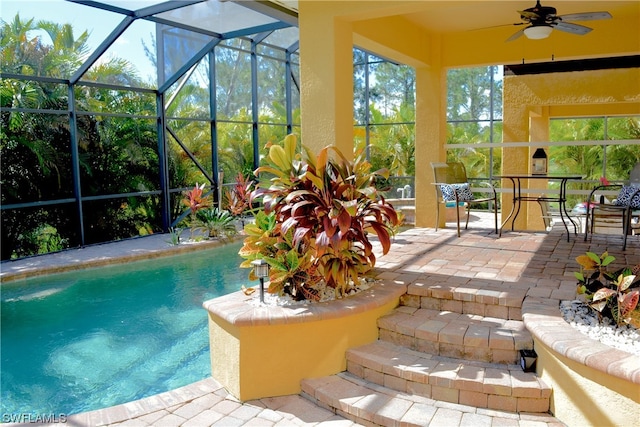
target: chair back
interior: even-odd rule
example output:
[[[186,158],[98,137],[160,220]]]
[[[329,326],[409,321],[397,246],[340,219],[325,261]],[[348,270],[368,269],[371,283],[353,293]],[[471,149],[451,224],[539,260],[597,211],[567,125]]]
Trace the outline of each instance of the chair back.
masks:
[[[435,182],[451,184],[455,184],[468,183],[465,166],[460,162],[452,162],[450,163],[432,163],[432,166],[434,173]]]

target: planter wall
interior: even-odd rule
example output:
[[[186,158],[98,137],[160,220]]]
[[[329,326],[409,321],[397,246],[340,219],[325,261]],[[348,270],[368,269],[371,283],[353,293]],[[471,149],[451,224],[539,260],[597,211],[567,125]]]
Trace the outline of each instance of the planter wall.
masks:
[[[239,292],[207,301],[203,305],[209,313],[209,327],[212,376],[232,394],[241,401],[300,393],[301,379],[335,374],[346,369],[346,349],[375,341],[378,336],[377,319],[397,306],[400,298],[406,291],[406,286],[383,281],[368,290],[351,297],[329,302],[290,306],[254,306],[249,300],[258,298],[258,291],[249,297]]]
[[[634,426],[640,418],[640,358],[629,353],[611,348],[580,333],[567,323],[561,316],[557,300],[527,297],[523,304],[523,319],[527,328],[533,334],[535,349],[538,355],[537,374],[543,381],[552,387],[551,411],[554,416],[569,426]]]

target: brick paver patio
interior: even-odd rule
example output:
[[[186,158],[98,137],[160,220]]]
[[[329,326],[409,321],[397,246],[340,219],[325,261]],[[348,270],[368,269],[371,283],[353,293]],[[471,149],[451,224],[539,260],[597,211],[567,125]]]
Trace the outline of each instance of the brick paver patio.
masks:
[[[572,236],[567,243],[563,227],[558,225],[550,232],[504,232],[500,239],[490,231],[491,225],[478,221],[458,239],[453,227],[436,232],[432,229],[411,229],[397,236],[389,254],[379,258],[377,268],[380,277],[411,279],[412,286],[418,286],[432,276],[447,276],[447,284],[454,288],[449,304],[462,304],[471,297],[476,301],[497,299],[499,294],[491,290],[498,286],[536,298],[573,299],[575,292],[573,273],[578,268],[574,258],[588,250],[600,253],[607,250],[616,257],[615,265],[629,265],[640,262],[640,242],[637,236],[630,237],[627,250],[623,253],[621,236],[595,236],[591,242],[583,242],[583,236]],[[331,426],[352,426],[357,424],[315,404],[301,395],[275,397],[240,403],[213,379],[209,379],[148,398],[101,410],[70,416],[67,422],[73,425],[205,426],[293,426],[308,425]],[[413,412],[421,425],[471,426],[530,426],[563,425],[549,414],[517,413],[409,397],[393,400],[400,406],[383,408],[389,414],[407,409],[407,405],[415,405]],[[13,262],[2,263],[0,276],[6,281],[11,274],[19,277],[30,274],[31,270],[54,271],[91,262],[102,263],[124,256],[157,256],[160,247],[166,247],[166,235],[102,245]],[[501,347],[501,337],[479,327],[478,339],[493,340],[493,346]],[[506,303],[503,310],[514,310],[503,314],[510,318],[521,318],[521,308]],[[453,343],[463,340],[452,327],[448,336]],[[450,379],[442,372],[439,384],[446,384]],[[475,289],[465,290],[465,285],[472,280]],[[420,333],[428,336],[430,327],[423,327]],[[346,385],[336,379],[336,387]]]

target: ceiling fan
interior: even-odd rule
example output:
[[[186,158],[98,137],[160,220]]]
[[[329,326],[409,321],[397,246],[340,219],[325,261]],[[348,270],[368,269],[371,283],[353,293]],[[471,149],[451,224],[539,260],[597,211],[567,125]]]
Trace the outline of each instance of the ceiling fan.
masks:
[[[505,41],[512,41],[518,38],[524,34],[528,39],[543,39],[549,36],[554,29],[577,35],[584,35],[590,32],[591,28],[567,21],[583,21],[609,19],[612,18],[611,14],[605,11],[601,12],[589,12],[561,15],[556,14],[556,8],[547,6],[542,6],[538,0],[535,6],[518,12],[522,21],[512,25],[529,25],[515,33]]]

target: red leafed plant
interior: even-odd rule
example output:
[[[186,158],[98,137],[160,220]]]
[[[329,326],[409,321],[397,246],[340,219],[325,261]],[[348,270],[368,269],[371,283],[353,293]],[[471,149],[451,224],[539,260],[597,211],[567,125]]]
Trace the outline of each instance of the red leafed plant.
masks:
[[[247,177],[245,177],[242,173],[238,173],[234,186],[229,190],[225,191],[227,208],[234,216],[238,217],[243,215],[251,210],[250,195],[254,182]]]
[[[305,299],[315,295],[313,289],[320,281],[335,289],[336,297],[341,297],[374,267],[376,261],[369,233],[376,234],[385,254],[390,250],[392,233],[399,221],[396,211],[378,193],[374,185],[376,176],[388,177],[388,170],[370,172],[370,165],[361,153],[357,153],[354,160],[350,161],[334,146],[325,147],[316,155],[303,146],[300,154],[295,136],[288,135],[282,145],[270,144],[265,163],[254,172],[261,178],[251,194],[251,200],[262,200],[265,214],[274,216],[274,224],[269,231],[257,236],[262,231],[250,230],[254,235],[240,253],[247,260],[241,265],[249,268],[251,260],[263,258],[272,266],[270,292],[276,293],[283,292],[292,294],[296,299]]]
[[[186,221],[190,227],[192,238],[195,229],[197,229],[200,225],[198,218],[199,211],[201,211],[211,205],[209,199],[204,194],[205,184],[199,185],[196,183],[193,189],[188,190],[184,192],[184,196],[181,203],[189,208],[189,215],[190,219]]]
[[[595,310],[602,316],[610,317],[618,325],[629,324],[640,329],[640,308],[638,304],[640,297],[640,281],[635,281],[637,275],[640,271],[640,264],[630,267],[623,268],[612,273],[608,272],[608,266],[616,259],[605,251],[600,257],[592,252],[588,252],[576,258],[581,268],[581,272],[574,272],[578,282],[578,295],[584,295],[589,306]]]
[[[183,204],[190,208],[192,216],[196,214],[198,210],[208,207],[210,204],[207,198],[203,196],[203,192],[205,187],[205,183],[200,186],[196,183],[193,189],[186,191],[183,200]]]

